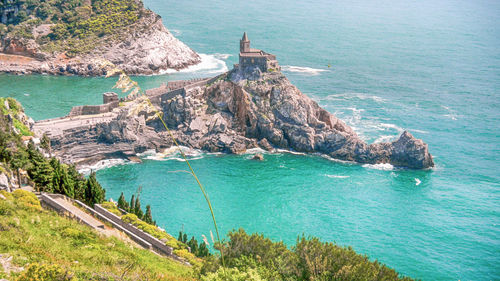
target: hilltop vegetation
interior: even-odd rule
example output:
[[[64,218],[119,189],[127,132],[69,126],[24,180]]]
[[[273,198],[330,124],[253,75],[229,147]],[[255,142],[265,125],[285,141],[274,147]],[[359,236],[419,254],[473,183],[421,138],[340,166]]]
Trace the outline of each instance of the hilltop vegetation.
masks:
[[[102,237],[96,232],[74,220],[68,219],[60,216],[54,212],[42,210],[38,199],[31,193],[17,189],[13,194],[1,190],[1,194],[7,199],[0,199],[0,253],[5,256],[13,257],[12,262],[15,267],[25,267],[24,272],[12,273],[10,280],[17,280],[11,277],[20,276],[19,280],[193,280],[193,272],[191,268],[169,259],[157,255],[141,248],[134,247],[121,241],[114,237]],[[51,278],[43,279],[43,271],[48,276],[57,276],[58,278]],[[0,272],[0,278],[8,276],[5,272]]]
[[[16,0],[10,5],[19,5],[20,11],[9,25],[0,24],[0,38],[9,37],[20,39],[35,39],[40,46],[42,51],[51,52],[61,52],[65,51],[67,55],[74,55],[91,51],[96,45],[96,40],[98,41],[103,37],[110,35],[115,35],[105,40],[117,39],[124,32],[123,28],[134,24],[148,11],[143,8],[141,1],[129,0],[51,0],[44,1],[39,0]],[[38,36],[33,30],[42,25],[50,29],[49,33]]]

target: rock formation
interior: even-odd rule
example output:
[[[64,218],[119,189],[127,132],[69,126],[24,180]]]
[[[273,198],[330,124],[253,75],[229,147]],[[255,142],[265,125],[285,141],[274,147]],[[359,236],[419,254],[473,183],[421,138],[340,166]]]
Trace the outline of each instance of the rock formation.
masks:
[[[328,155],[336,159],[366,163],[389,163],[398,166],[418,169],[432,167],[434,163],[426,145],[422,140],[416,139],[408,132],[404,132],[399,139],[391,143],[365,144],[350,127],[303,94],[279,71],[261,73],[258,69],[237,69],[210,80],[186,87],[174,95],[160,92],[150,97],[155,107],[162,112],[164,120],[181,145],[212,152],[243,153],[246,149],[260,147],[270,151],[274,147],[310,153],[317,152]],[[108,113],[90,116],[76,116],[36,123],[34,130],[39,134],[46,132],[51,137],[54,150],[59,157],[68,162],[79,163],[92,162],[106,158],[131,156],[149,149],[161,150],[171,146],[172,142],[152,108],[148,107],[144,96]]]
[[[0,72],[21,74],[42,73],[60,75],[72,75],[95,76],[104,75],[105,71],[98,66],[103,59],[110,61],[129,74],[135,74],[144,75],[157,74],[168,69],[179,70],[201,62],[199,55],[172,35],[163,24],[159,16],[148,10],[144,10],[143,14],[138,21],[119,34],[113,35],[124,39],[116,40],[107,36],[99,38],[95,48],[88,53],[70,57],[63,53],[49,53],[43,50],[37,42],[38,37],[50,34],[50,25],[46,24],[39,26],[33,30],[34,39],[4,37],[0,41]]]

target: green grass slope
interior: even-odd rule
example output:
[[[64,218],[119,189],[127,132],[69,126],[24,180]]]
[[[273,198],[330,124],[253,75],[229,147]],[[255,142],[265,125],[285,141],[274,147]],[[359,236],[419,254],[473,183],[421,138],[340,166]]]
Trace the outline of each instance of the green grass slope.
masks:
[[[12,263],[17,266],[27,267],[31,264],[36,263],[44,265],[57,265],[65,271],[69,271],[73,279],[61,279],[65,280],[193,280],[193,273],[191,268],[169,259],[125,243],[113,237],[103,237],[93,230],[73,220],[60,216],[55,212],[44,210],[40,207],[38,199],[31,193],[17,190],[12,194],[1,192],[6,199],[0,199],[0,254],[14,257]],[[9,280],[14,280],[25,273],[13,273]],[[0,273],[0,277],[7,277],[5,273]],[[39,275],[34,280],[43,280]],[[30,280],[23,277],[18,280]]]

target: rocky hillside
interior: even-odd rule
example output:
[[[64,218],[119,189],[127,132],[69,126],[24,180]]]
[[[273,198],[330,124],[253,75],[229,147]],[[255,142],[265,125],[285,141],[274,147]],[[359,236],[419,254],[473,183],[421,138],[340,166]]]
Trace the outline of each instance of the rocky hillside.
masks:
[[[404,132],[399,139],[391,143],[367,144],[360,139],[352,129],[302,93],[280,72],[242,72],[234,70],[202,85],[186,87],[184,92],[177,95],[163,94],[150,96],[158,109],[163,113],[164,119],[181,145],[213,152],[241,153],[250,148],[261,147],[268,150],[276,148],[290,149],[302,152],[319,152],[337,159],[367,163],[390,163],[394,165],[418,169],[432,167],[434,163],[426,145],[422,140],[416,139],[408,132]],[[55,151],[65,162],[80,163],[91,162],[111,157],[128,157],[149,149],[161,150],[172,145],[170,139],[144,98],[139,98],[99,117],[93,116],[82,116],[35,123],[35,132],[50,134]]]
[[[31,73],[43,73],[63,75],[103,75],[105,71],[98,66],[103,59],[110,61],[129,74],[155,74],[167,69],[181,69],[200,62],[200,57],[195,52],[173,36],[164,26],[160,17],[153,12],[144,8],[141,0],[76,0],[66,1],[58,0],[42,1],[38,0],[26,1],[16,0],[0,5],[0,15],[5,14],[0,25],[0,72],[24,74]]]

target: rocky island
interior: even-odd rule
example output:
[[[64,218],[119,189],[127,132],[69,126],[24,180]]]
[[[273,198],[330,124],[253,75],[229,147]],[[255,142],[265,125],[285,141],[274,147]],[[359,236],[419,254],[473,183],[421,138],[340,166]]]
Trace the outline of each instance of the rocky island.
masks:
[[[0,5],[0,72],[20,74],[39,73],[59,75],[76,75],[93,76],[104,75],[102,68],[98,67],[100,60],[104,59],[113,63],[129,74],[147,75],[160,73],[168,69],[182,69],[200,62],[199,55],[172,35],[164,26],[160,16],[145,8],[141,0],[110,0],[96,1],[84,0],[64,1],[58,0],[50,2],[41,1],[1,0]]]
[[[432,167],[434,162],[426,144],[405,131],[396,141],[389,143],[368,144],[361,140],[351,128],[301,92],[282,74],[275,56],[251,47],[248,38],[245,33],[240,42],[240,60],[233,70],[215,77],[190,81],[174,81],[155,89],[147,90],[144,96],[121,99],[114,93],[105,93],[103,105],[75,107],[67,117],[36,122],[33,129],[38,135],[46,134],[50,137],[54,153],[64,161],[81,165],[91,163],[108,158],[127,158],[150,149],[160,151],[173,145],[171,140],[149,104],[148,99],[162,114],[164,120],[181,145],[212,152],[241,153],[248,149],[259,147],[268,150],[279,148],[309,153],[318,152],[340,160],[353,161],[360,163],[389,163],[395,166],[419,169]]]

